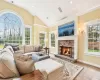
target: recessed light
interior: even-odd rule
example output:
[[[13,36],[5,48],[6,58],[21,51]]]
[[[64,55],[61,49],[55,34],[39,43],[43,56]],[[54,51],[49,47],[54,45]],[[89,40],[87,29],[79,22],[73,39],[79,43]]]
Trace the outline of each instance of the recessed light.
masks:
[[[71,4],[74,2],[70,1],[70,5]]]
[[[48,17],[45,18],[48,19]]]
[[[63,12],[61,8],[62,7],[58,7],[59,12]]]
[[[11,0],[12,5],[14,2],[15,1]]]
[[[36,6],[31,6],[34,7]]]

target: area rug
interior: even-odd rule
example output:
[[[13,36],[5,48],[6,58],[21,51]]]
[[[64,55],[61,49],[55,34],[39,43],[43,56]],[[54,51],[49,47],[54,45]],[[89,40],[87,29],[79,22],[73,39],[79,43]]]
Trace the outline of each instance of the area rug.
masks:
[[[76,65],[65,60],[63,60],[59,58],[53,57],[55,58],[50,58],[52,59],[64,65],[62,66],[64,67],[63,70],[63,80],[74,80],[77,75],[83,70],[83,67]]]

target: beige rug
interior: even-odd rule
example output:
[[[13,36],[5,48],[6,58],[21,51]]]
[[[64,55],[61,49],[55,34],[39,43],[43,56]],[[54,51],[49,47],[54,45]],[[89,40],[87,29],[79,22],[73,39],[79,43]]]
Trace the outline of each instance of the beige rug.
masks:
[[[55,58],[57,57],[51,59],[55,60],[60,63],[64,65],[63,74],[63,80],[74,80],[74,79],[83,69],[83,67],[76,65],[67,61],[63,60],[59,58]]]

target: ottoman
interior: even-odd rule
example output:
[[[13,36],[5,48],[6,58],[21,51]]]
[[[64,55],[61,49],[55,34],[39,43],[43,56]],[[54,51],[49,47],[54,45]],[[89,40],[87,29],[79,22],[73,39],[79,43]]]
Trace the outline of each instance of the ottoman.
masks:
[[[47,73],[48,79],[46,80],[63,80],[63,65],[51,59],[46,59],[35,63],[35,68],[41,70],[45,70]]]

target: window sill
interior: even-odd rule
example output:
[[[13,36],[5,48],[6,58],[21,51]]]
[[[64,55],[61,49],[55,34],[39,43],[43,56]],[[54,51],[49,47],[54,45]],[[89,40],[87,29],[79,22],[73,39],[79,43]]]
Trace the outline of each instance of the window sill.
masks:
[[[85,53],[86,56],[91,56],[100,57],[100,54],[89,53]]]

